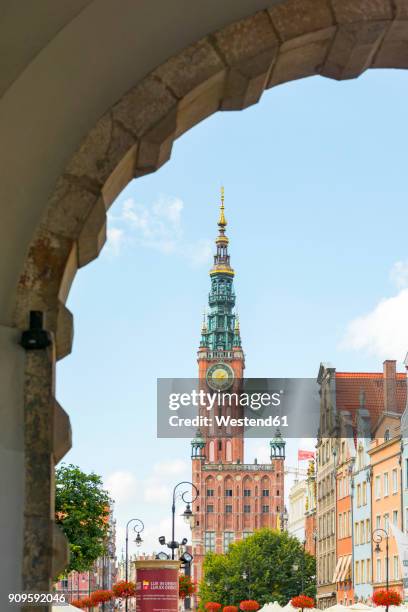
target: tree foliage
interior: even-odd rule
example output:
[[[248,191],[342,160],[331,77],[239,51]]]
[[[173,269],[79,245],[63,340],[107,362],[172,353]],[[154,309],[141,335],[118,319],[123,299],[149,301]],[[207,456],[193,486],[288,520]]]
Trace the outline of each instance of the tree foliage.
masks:
[[[261,605],[275,600],[285,605],[292,597],[301,593],[303,572],[303,593],[313,597],[316,591],[315,584],[315,558],[304,551],[302,544],[296,538],[277,530],[261,529],[244,540],[231,544],[226,554],[207,553],[204,562],[204,578],[200,585],[199,592],[202,607],[209,601],[216,601],[224,605],[239,605],[240,601],[248,599],[256,599]]]
[[[108,492],[103,489],[101,478],[94,473],[88,474],[81,471],[77,466],[61,464],[56,470],[56,485],[55,508],[56,523],[60,525],[69,542],[70,548],[70,562],[65,572],[76,571],[81,572],[90,570],[95,560],[105,553],[106,542],[109,528],[108,520],[111,501]]]

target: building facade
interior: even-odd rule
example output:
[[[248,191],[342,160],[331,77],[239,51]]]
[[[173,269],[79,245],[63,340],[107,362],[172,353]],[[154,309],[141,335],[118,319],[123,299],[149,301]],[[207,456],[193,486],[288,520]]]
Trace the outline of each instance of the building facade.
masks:
[[[321,404],[320,427],[317,443],[317,461],[316,472],[317,494],[316,516],[317,534],[316,558],[317,576],[317,605],[321,610],[336,604],[336,584],[333,580],[333,576],[336,565],[336,488],[335,451],[336,441],[335,399],[335,370],[322,364],[319,371],[318,380],[320,387],[320,398]]]
[[[279,524],[278,518],[284,510],[284,470],[285,444],[279,432],[270,443],[271,459],[269,464],[245,463],[243,435],[227,427],[217,427],[214,421],[211,426],[200,428],[191,444],[192,481],[199,491],[199,495],[193,507],[195,522],[192,528],[193,561],[193,579],[198,582],[202,577],[202,565],[205,554],[210,551],[220,553],[227,552],[230,544],[236,540],[244,538],[261,527],[276,528]],[[203,322],[198,357],[199,386],[209,392],[227,391],[231,394],[240,393],[245,365],[238,319],[234,311],[235,297],[233,285],[234,271],[231,266],[226,233],[227,223],[224,212],[224,198],[222,192],[214,264],[210,271],[211,285],[209,296],[209,311]],[[227,413],[239,417],[242,413],[238,405],[222,406],[217,403],[215,410],[220,416]]]
[[[374,591],[385,586],[387,579],[387,572],[389,585],[403,596],[403,589],[400,563],[396,541],[392,534],[391,523],[402,530],[402,510],[400,448],[401,443],[400,428],[400,414],[387,412],[381,419],[374,433],[374,437],[369,452],[372,470],[372,524],[374,540],[373,545],[373,587]],[[389,535],[388,567],[387,567],[385,534]],[[378,547],[375,541],[378,540]]]
[[[353,438],[346,437],[338,439],[338,444],[334,449],[335,453],[336,471],[336,566],[334,571],[333,580],[336,584],[337,602],[346,605],[352,605],[354,596],[353,591],[352,561],[353,541],[353,519],[352,504],[353,490],[351,477],[354,459],[354,443]]]
[[[293,484],[289,492],[289,502],[288,523],[287,530],[289,534],[295,536],[301,543],[305,543],[305,514],[306,508],[307,486],[306,480],[300,480],[296,479]]]
[[[315,461],[313,459],[309,464],[307,472],[306,487],[305,514],[305,551],[316,557],[317,549],[317,542],[318,536],[316,522],[316,502],[317,498],[316,483]]]
[[[371,522],[371,486],[372,478],[369,451],[371,444],[371,437],[369,411],[365,407],[365,394],[361,392],[359,417],[357,425],[356,454],[353,473],[353,488],[354,494],[352,498],[353,512],[353,553],[354,575],[354,597],[356,601],[365,603],[372,595],[372,550],[371,533],[372,529]]]

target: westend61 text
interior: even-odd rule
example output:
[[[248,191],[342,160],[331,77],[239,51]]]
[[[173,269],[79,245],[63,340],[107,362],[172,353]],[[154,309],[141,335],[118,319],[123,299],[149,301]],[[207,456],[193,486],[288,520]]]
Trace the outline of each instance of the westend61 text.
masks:
[[[279,406],[281,402],[281,393],[232,393],[220,392],[210,393],[203,390],[193,390],[188,393],[170,393],[168,405],[170,410],[175,411],[183,407],[187,407],[191,406],[204,408],[209,411],[216,406],[238,406],[251,408],[253,410],[259,410],[260,408],[272,406]]]
[[[239,418],[235,418],[228,416],[216,416],[213,418],[206,416],[198,416],[191,418],[178,417],[177,415],[169,416],[169,424],[173,427],[212,427],[214,422],[219,427],[236,427],[240,428],[257,427],[288,427],[288,420],[287,416],[270,416],[263,418],[245,417]]]

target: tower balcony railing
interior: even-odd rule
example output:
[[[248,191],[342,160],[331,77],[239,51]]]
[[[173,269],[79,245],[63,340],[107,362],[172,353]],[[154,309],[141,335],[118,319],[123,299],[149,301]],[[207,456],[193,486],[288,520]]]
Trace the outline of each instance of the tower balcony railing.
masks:
[[[258,472],[262,471],[275,472],[275,466],[271,464],[256,464],[234,463],[204,463],[201,468],[205,471],[245,471]]]
[[[209,359],[232,360],[238,357],[242,356],[242,351],[224,350],[207,350],[205,354],[202,355],[202,358]]]
[[[231,295],[223,294],[215,293],[217,294],[210,294],[209,297],[209,304],[211,305],[223,302],[225,303],[229,303],[233,305],[235,304],[235,295]]]

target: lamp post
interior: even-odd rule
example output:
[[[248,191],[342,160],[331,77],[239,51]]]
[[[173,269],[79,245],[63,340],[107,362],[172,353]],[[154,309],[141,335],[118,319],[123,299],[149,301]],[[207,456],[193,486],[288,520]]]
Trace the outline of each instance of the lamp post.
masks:
[[[189,491],[187,490],[183,491],[180,496],[184,503],[186,503],[186,507],[182,515],[187,523],[189,523],[192,528],[194,517],[191,507],[191,504],[197,499],[199,492],[196,486],[192,483],[188,481],[181,481],[173,488],[172,503],[172,528],[171,541],[167,543],[167,547],[171,549],[171,557],[173,561],[175,558],[175,550],[181,546],[179,542],[175,540],[175,522],[176,500],[177,489],[183,485],[191,486],[193,491],[192,490],[190,501],[188,498]],[[158,541],[162,545],[166,544],[165,537],[161,536]],[[187,543],[187,539],[185,537],[182,542],[183,545]]]
[[[242,576],[243,580],[247,581],[248,580],[248,597],[250,600],[251,596],[251,584],[250,575],[250,571],[248,568],[248,572],[244,569],[243,573],[242,571]]]
[[[375,550],[374,550],[377,554],[381,552],[380,544],[385,538],[386,548],[386,590],[389,591],[389,535],[386,529],[378,528],[372,531],[372,540],[376,545]],[[387,604],[386,611],[388,612],[389,607]]]
[[[128,549],[129,531],[129,527],[131,523],[135,523],[133,527],[133,531],[137,534],[134,541],[138,547],[143,541],[140,535],[144,528],[144,523],[140,519],[134,518],[128,521],[126,525],[126,534],[125,557],[125,569],[126,583],[128,580]],[[125,608],[126,612],[128,612],[128,599],[126,596],[125,601]]]

